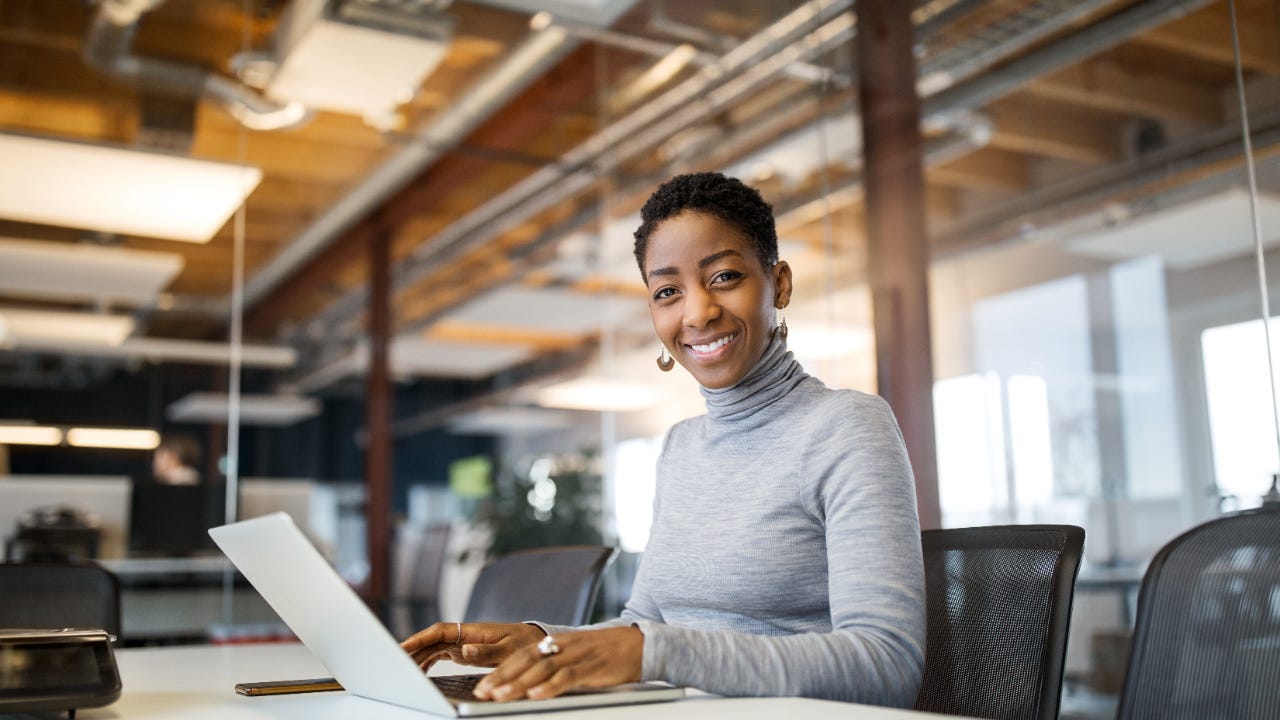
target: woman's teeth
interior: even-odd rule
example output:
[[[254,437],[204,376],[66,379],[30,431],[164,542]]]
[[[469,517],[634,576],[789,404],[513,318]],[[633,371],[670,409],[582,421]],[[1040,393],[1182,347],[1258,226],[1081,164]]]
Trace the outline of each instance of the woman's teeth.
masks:
[[[709,344],[703,345],[689,345],[693,350],[700,353],[709,353],[729,343],[736,337],[736,333],[731,335],[723,337]]]

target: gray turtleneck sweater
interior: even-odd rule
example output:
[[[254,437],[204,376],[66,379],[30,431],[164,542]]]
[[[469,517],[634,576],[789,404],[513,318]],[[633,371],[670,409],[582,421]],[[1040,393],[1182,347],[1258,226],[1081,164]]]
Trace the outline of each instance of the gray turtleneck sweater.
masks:
[[[896,420],[882,398],[848,390],[831,390],[805,372],[776,336],[757,366],[738,385],[722,390],[703,389],[708,414],[681,422],[670,430],[658,463],[653,525],[630,599],[621,617],[602,626],[637,625],[645,635],[642,677],[734,696],[803,696],[907,707],[915,700],[923,667],[925,626],[924,581],[912,475]],[[551,633],[571,629],[543,626]]]

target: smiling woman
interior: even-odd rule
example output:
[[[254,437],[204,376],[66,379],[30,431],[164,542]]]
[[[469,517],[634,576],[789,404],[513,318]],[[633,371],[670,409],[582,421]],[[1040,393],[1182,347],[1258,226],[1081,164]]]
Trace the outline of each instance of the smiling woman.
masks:
[[[700,382],[708,413],[679,423],[668,433],[658,462],[652,531],[628,602],[620,618],[582,629],[536,624],[436,624],[403,643],[424,668],[444,656],[466,664],[497,666],[475,690],[479,697],[501,700],[558,695],[574,687],[596,687],[636,680],[659,680],[725,695],[805,696],[908,707],[915,699],[923,666],[924,582],[912,475],[894,417],[881,398],[850,390],[833,390],[806,373],[788,350],[775,315],[790,302],[793,281],[789,264],[778,259],[772,210],[755,189],[715,172],[679,176],[660,187],[643,207],[634,251],[649,292],[651,319],[664,348]],[[556,652],[540,652],[538,642],[552,635]]]

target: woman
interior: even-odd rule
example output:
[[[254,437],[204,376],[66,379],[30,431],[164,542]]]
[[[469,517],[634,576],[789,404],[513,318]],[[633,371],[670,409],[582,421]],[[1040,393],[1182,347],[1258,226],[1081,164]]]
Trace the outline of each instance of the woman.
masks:
[[[404,647],[425,668],[438,659],[497,668],[476,687],[477,697],[499,700],[556,696],[574,687],[596,687],[641,680],[662,680],[719,694],[805,696],[899,706],[913,704],[923,668],[924,583],[912,477],[897,424],[883,399],[854,391],[829,389],[805,372],[786,349],[786,324],[777,325],[777,311],[790,304],[792,271],[779,257],[772,209],[755,190],[715,172],[678,176],[661,186],[643,207],[634,251],[649,293],[652,322],[663,347],[657,364],[667,371],[676,360],[701,384],[708,414],[679,423],[669,431],[658,463],[653,526],[629,602],[619,619],[579,629],[536,624],[436,624],[404,641]]]

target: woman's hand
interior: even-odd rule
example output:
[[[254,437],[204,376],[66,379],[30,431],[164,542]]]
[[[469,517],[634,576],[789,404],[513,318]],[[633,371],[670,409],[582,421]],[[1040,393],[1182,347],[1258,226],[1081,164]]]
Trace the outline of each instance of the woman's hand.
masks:
[[[518,649],[535,643],[545,636],[542,630],[536,626],[524,623],[471,623],[441,622],[432,625],[403,641],[402,646],[413,658],[424,671],[438,660],[447,659],[460,664],[490,667],[496,666]]]
[[[549,655],[542,654],[537,644],[526,645],[513,652],[475,687],[474,692],[479,699],[503,701],[527,697],[535,699],[553,697],[575,688],[599,688],[641,680],[644,636],[637,626],[580,631],[558,635],[552,638],[559,651]]]

